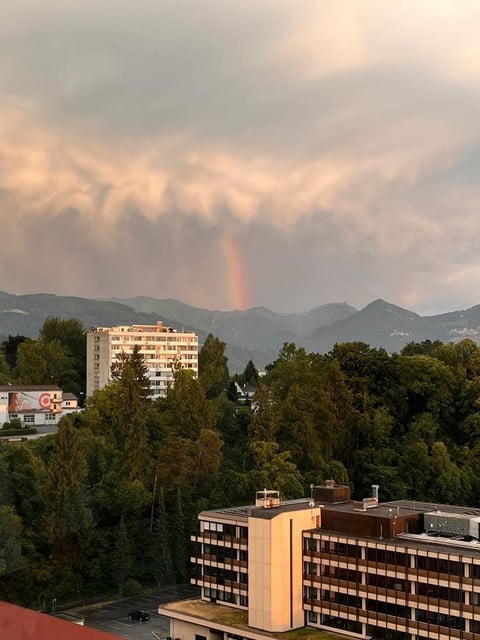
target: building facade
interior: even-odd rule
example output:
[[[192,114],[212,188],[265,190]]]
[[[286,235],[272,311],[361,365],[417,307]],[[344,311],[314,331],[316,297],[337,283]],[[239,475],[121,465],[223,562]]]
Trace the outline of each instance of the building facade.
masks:
[[[18,418],[26,426],[55,425],[63,414],[63,392],[57,385],[1,385],[0,390],[0,426],[14,418]]]
[[[373,485],[373,495],[360,501],[351,501],[349,488],[329,481],[321,486],[312,488],[311,499],[281,502],[275,492],[259,492],[254,506],[202,512],[199,516],[199,532],[191,537],[198,547],[192,562],[197,566],[198,575],[191,581],[201,588],[201,601],[245,611],[245,625],[239,630],[216,626],[211,619],[205,622],[202,634],[197,619],[195,633],[191,632],[189,618],[181,609],[164,613],[171,618],[171,635],[182,633],[183,640],[252,640],[261,637],[262,632],[281,632],[305,626],[339,633],[351,637],[390,640],[480,640],[480,509],[422,503],[404,500],[378,503],[378,486]]]
[[[121,353],[129,354],[133,352],[134,345],[138,346],[148,372],[153,398],[165,396],[168,388],[173,382],[173,371],[177,368],[189,369],[198,375],[198,336],[192,332],[181,332],[169,327],[164,326],[161,321],[154,325],[141,325],[106,327],[100,327],[87,333],[87,369],[86,392],[87,396],[91,396],[95,391],[103,388],[112,380],[111,373],[111,367]]]

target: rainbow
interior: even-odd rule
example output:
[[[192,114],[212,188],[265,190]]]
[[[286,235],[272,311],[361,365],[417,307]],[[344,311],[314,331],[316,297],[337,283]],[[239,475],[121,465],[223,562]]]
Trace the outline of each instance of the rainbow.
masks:
[[[234,309],[245,310],[248,306],[247,286],[243,259],[238,246],[234,239],[229,233],[225,233],[223,240],[223,249],[227,270],[227,292],[230,302]]]

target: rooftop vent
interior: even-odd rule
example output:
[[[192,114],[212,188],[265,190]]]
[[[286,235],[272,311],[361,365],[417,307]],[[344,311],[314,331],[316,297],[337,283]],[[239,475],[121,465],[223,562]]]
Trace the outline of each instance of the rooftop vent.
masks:
[[[378,499],[378,495],[379,485],[372,485],[373,496],[365,498],[361,501],[354,501],[354,510],[360,510],[365,511],[371,508],[378,507],[379,502]]]
[[[256,499],[255,503],[256,507],[270,508],[279,507],[280,503],[279,491],[271,490],[264,489],[264,490],[256,492]]]

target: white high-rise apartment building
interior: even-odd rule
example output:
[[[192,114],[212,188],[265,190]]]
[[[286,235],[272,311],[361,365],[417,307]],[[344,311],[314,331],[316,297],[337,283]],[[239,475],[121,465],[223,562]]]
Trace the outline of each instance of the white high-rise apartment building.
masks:
[[[181,331],[165,326],[160,321],[153,325],[141,325],[106,327],[99,327],[87,333],[87,371],[86,390],[87,396],[91,396],[95,390],[102,389],[112,380],[111,367],[120,353],[132,353],[134,346],[138,345],[148,371],[153,397],[165,396],[168,386],[172,384],[174,366],[192,370],[196,376],[198,372],[198,337],[195,333]]]

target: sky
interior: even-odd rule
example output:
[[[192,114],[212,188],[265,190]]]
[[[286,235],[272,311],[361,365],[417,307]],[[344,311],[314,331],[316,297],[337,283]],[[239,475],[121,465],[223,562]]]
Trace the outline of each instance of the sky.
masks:
[[[203,308],[226,309],[265,306],[280,312],[302,312],[329,302],[346,302],[359,309],[378,297],[425,315],[479,304],[480,252],[480,3],[476,0],[401,0],[201,0],[4,0],[0,30],[0,289],[17,294],[43,292],[86,297],[172,297]]]

